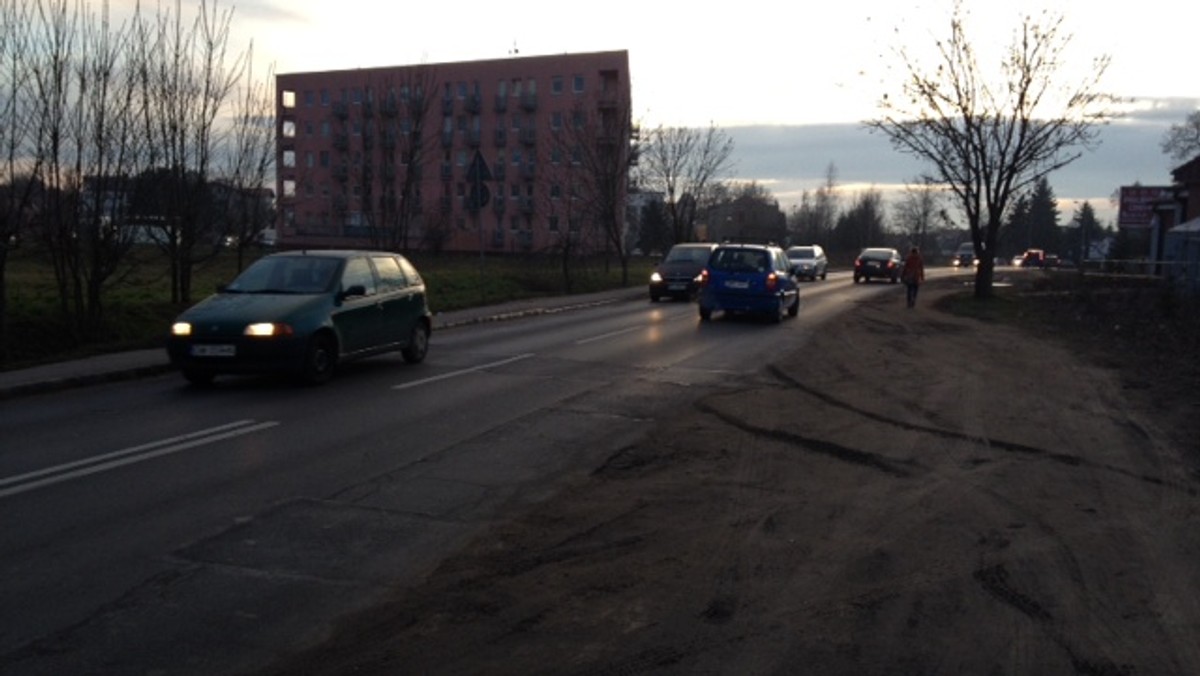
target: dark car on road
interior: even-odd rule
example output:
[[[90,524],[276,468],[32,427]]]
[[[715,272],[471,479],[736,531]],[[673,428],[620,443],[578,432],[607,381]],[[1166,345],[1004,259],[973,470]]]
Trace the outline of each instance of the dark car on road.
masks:
[[[827,278],[827,270],[828,262],[827,257],[822,247],[818,245],[810,245],[806,246],[790,246],[786,251],[789,260],[793,266],[797,277],[809,279],[815,281],[818,277],[823,280]]]
[[[656,302],[663,297],[669,297],[677,299],[692,299],[699,289],[699,277],[716,245],[712,243],[681,243],[672,246],[667,255],[656,267],[649,278],[649,297],[652,302]]]
[[[297,251],[269,255],[259,259],[218,292],[182,313],[172,326],[166,347],[172,364],[193,384],[208,384],[219,374],[281,372],[294,374],[311,383],[321,383],[331,378],[337,363],[391,351],[400,351],[407,362],[416,363],[425,359],[432,325],[423,280],[414,266],[400,254],[375,251]]]
[[[902,264],[902,260],[898,251],[893,248],[866,248],[861,251],[854,263],[853,280],[855,284],[864,281],[870,282],[874,279],[886,279],[893,283],[898,283]]]
[[[954,255],[953,266],[960,269],[970,268],[977,264],[973,243],[969,242],[965,242],[960,244]]]
[[[730,314],[756,314],[765,316],[775,322],[780,322],[785,312],[794,318],[798,313],[800,304],[799,289],[792,265],[781,248],[773,245],[728,243],[720,245],[714,249],[703,272],[699,300],[699,312],[702,320],[709,321],[714,311],[723,311]]]

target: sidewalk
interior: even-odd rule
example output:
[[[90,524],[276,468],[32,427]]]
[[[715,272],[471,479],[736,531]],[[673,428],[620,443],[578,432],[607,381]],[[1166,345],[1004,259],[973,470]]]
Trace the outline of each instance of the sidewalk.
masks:
[[[155,348],[116,353],[16,370],[0,372],[0,400],[19,396],[56,391],[69,388],[152,376],[171,371],[171,366],[164,348]],[[542,314],[596,306],[615,302],[646,298],[645,287],[637,286],[597,293],[532,299],[435,314],[433,325],[434,342],[438,331],[487,322],[508,320]]]

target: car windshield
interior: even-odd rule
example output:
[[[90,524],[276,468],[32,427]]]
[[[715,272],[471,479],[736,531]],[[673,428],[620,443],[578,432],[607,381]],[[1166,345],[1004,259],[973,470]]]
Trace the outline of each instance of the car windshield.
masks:
[[[766,251],[749,249],[718,249],[710,263],[713,269],[731,272],[764,272],[768,270],[768,257]]]
[[[815,258],[815,250],[811,247],[796,247],[788,250],[787,254],[789,258],[798,259],[810,259]]]
[[[339,259],[308,256],[282,256],[263,258],[257,261],[240,274],[225,290],[232,293],[272,293],[313,294],[325,292],[332,284],[339,265]]]
[[[669,252],[664,262],[669,263],[691,263],[702,264],[706,262],[712,250],[706,247],[674,247]]]
[[[874,260],[887,260],[893,257],[892,250],[883,249],[867,249],[860,254],[860,258]]]

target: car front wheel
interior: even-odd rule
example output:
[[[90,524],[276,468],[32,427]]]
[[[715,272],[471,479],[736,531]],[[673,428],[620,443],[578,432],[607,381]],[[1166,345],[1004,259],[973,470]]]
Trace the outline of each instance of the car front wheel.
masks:
[[[711,320],[712,310],[701,305],[699,309],[699,314],[702,321],[707,321]]]
[[[304,363],[301,375],[304,381],[310,384],[322,384],[327,382],[332,378],[337,358],[336,342],[328,334],[318,334],[311,339],[305,355]]]

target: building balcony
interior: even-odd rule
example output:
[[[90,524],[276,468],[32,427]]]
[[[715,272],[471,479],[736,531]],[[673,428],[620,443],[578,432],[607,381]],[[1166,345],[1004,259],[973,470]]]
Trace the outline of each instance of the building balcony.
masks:
[[[538,102],[536,94],[529,93],[525,93],[520,96],[521,108],[527,112],[532,112],[536,110]]]
[[[443,115],[448,116],[453,115],[454,111],[454,102],[453,98],[442,98],[442,111]]]
[[[498,163],[491,168],[493,177],[497,181],[504,181],[506,178],[506,165],[502,163]]]
[[[337,165],[332,168],[331,174],[335,181],[343,182],[347,181],[349,176],[348,165]]]
[[[533,199],[529,197],[521,197],[519,200],[519,207],[521,212],[526,215],[531,215],[534,211]]]
[[[535,178],[536,174],[536,165],[529,162],[528,164],[522,165],[520,171],[520,175],[522,179],[531,180]]]
[[[508,109],[508,96],[501,94],[497,94],[494,99],[494,112],[499,113],[506,113]]]
[[[466,138],[468,146],[474,148],[478,148],[481,144],[481,140],[482,132],[479,130],[470,130],[466,132]]]
[[[530,146],[536,145],[537,137],[535,129],[522,129],[519,133],[520,141],[523,145]]]
[[[345,120],[348,116],[348,104],[344,101],[334,101],[332,105],[332,111],[335,117]]]
[[[472,94],[467,96],[464,105],[466,112],[473,114],[479,114],[482,110],[482,96],[478,94]]]

